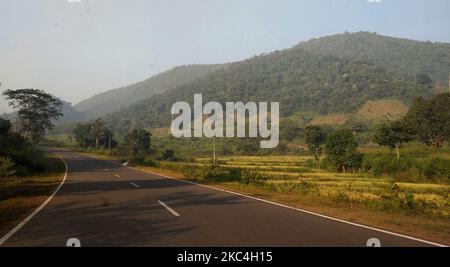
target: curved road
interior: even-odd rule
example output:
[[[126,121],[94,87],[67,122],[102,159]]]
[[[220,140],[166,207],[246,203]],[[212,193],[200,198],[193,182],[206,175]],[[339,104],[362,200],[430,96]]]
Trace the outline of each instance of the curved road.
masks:
[[[185,182],[169,179],[118,165],[112,162],[92,158],[72,152],[55,151],[64,158],[68,166],[68,174],[66,182],[50,203],[17,232],[6,241],[5,246],[66,246],[67,239],[78,238],[84,246],[219,246],[365,246],[369,238],[378,238],[384,246],[429,246],[430,244],[407,238],[321,217],[299,211]]]

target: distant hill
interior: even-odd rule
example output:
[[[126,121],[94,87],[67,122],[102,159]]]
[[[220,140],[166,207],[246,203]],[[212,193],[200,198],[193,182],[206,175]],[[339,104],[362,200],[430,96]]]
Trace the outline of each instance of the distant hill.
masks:
[[[165,92],[175,88],[181,85],[189,83],[197,79],[202,78],[208,74],[217,70],[225,66],[226,65],[188,65],[186,66],[176,67],[176,68],[152,77],[144,81],[125,87],[104,92],[89,99],[85,100],[74,106],[75,109],[83,114],[86,118],[90,119],[100,117],[108,113],[116,111],[129,106],[136,102],[146,99],[156,94]]]
[[[429,85],[418,83],[413,78],[390,71],[377,65],[366,59],[347,57],[305,51],[300,45],[293,48],[262,55],[246,60],[233,63],[202,78],[137,103],[116,113],[105,116],[109,123],[113,123],[118,130],[128,128],[134,118],[142,125],[149,128],[168,127],[171,119],[170,108],[176,101],[184,101],[193,102],[194,93],[202,93],[204,97],[204,102],[213,100],[221,102],[232,101],[262,101],[266,102],[275,101],[280,102],[281,116],[288,117],[300,111],[312,111],[320,114],[341,113],[355,113],[370,100],[378,100],[388,98],[394,98],[409,103],[417,96],[429,96],[433,94],[433,90]]]
[[[418,74],[425,73],[435,82],[448,86],[450,70],[450,43],[444,43],[422,42],[412,40],[382,36],[374,33],[364,32],[348,33],[313,39],[309,41],[300,43],[296,47],[301,48],[313,53],[317,53],[323,55],[332,55],[362,59],[374,63],[377,67],[382,67],[391,72],[394,72],[410,79],[414,77]]]

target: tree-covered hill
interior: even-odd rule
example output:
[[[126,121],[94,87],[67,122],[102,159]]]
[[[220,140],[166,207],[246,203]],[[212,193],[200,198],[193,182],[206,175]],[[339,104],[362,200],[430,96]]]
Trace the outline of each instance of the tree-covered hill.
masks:
[[[81,102],[73,107],[77,110],[83,113],[86,118],[94,118],[99,117],[111,112],[117,111],[141,100],[146,99],[158,93],[163,93],[181,85],[189,83],[210,73],[225,66],[223,65],[189,65],[185,66],[177,67],[152,77],[144,81],[125,87],[107,91]]]
[[[406,79],[364,60],[312,53],[306,51],[299,47],[294,48],[259,56],[243,61],[231,64],[189,84],[180,86],[165,93],[154,96],[106,117],[109,122],[115,124],[119,130],[128,128],[133,120],[144,127],[167,127],[171,121],[170,109],[174,103],[181,100],[192,103],[194,93],[202,93],[205,101],[259,101],[268,102],[275,101],[280,102],[280,111],[282,116],[288,116],[300,111],[312,111],[324,114],[339,112],[354,112],[360,109],[367,101],[388,98],[396,98],[408,103],[417,96],[425,96],[430,95],[432,90],[428,85],[418,84],[412,79]]]
[[[309,41],[300,43],[295,47],[304,49],[310,52],[316,53],[324,55],[329,54],[344,57],[349,57],[361,59],[372,62],[377,66],[382,67],[389,71],[399,74],[406,78],[412,78],[419,74],[426,74],[431,78],[434,83],[438,82],[443,85],[448,85],[450,70],[450,44],[446,43],[425,42],[382,36],[374,33],[364,32],[348,33],[313,39]]]

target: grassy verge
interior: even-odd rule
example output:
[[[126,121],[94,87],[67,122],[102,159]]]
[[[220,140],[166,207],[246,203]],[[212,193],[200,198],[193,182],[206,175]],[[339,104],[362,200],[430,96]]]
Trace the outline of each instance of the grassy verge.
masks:
[[[45,160],[46,168],[45,172],[24,177],[14,177],[0,178],[0,236],[5,234],[44,202],[50,194],[52,194],[61,181],[65,170],[65,167],[62,161],[54,155],[48,155]]]

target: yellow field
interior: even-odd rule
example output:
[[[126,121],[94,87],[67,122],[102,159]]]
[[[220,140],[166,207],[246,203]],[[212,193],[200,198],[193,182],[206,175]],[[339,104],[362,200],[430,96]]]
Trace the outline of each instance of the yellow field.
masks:
[[[396,182],[392,177],[372,177],[368,174],[356,173],[338,173],[321,170],[312,162],[313,158],[309,156],[246,156],[244,157],[222,157],[218,159],[219,167],[224,168],[242,169],[258,173],[268,178],[263,187],[280,193],[300,195],[346,203],[360,204],[378,209],[401,209],[408,212],[418,212],[442,216],[450,219],[450,186],[446,184]],[[211,158],[199,158],[193,163],[162,163],[162,167],[182,170],[185,166],[206,167],[211,164]]]

